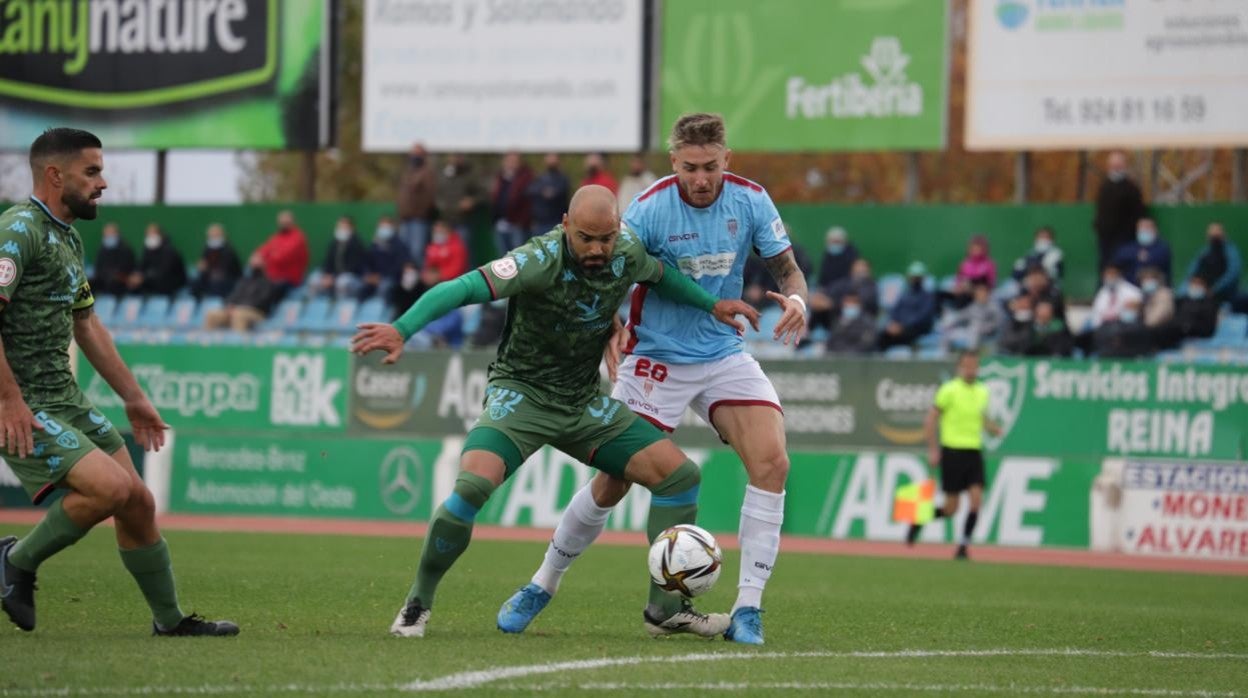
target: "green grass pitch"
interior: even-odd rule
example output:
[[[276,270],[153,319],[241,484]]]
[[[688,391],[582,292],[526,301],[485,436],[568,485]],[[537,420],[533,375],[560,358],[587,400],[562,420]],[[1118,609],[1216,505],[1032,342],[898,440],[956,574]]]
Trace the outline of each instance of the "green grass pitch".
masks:
[[[5,622],[0,631],[0,695],[290,695],[300,693],[363,696],[432,691],[506,695],[595,693],[613,695],[705,690],[738,695],[1122,695],[1207,696],[1248,694],[1248,586],[1242,578],[915,560],[783,554],[766,596],[766,647],[756,648],[691,638],[652,640],[643,632],[645,549],[602,545],[590,550],[565,579],[559,596],[524,636],[504,636],[494,626],[497,608],[532,572],[545,546],[533,543],[476,541],[445,580],[425,639],[394,639],[386,632],[410,584],[420,541],[394,538],[168,532],[185,609],[239,621],[243,634],[233,639],[152,638],[146,606],[117,558],[111,531],[102,528],[40,570],[39,628],[27,635]],[[736,552],[729,552],[721,582],[699,605],[708,610],[727,610],[735,594]],[[25,531],[2,525],[0,533]]]

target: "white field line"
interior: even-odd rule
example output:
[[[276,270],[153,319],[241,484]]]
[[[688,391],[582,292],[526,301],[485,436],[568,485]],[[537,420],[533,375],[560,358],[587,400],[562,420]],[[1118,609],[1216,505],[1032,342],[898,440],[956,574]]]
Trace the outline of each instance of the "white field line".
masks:
[[[998,649],[975,650],[821,651],[789,652],[710,652],[676,655],[603,658],[492,668],[454,673],[438,678],[398,684],[365,684],[361,683],[245,685],[76,687],[32,689],[0,689],[0,695],[27,698],[62,696],[226,695],[299,693],[336,694],[399,692],[417,693],[476,689],[505,680],[517,680],[563,672],[588,671],[613,667],[658,664],[790,659],[895,659],[1017,657],[1126,658],[1170,660],[1248,660],[1248,653],[1138,652],[1067,649]],[[726,690],[768,689],[843,690],[987,691],[1042,694],[1071,694],[1169,696],[1199,698],[1243,695],[1233,692],[1116,687],[1050,687],[1017,685],[945,684],[802,682],[788,683],[761,682],[755,683],[691,684],[687,688],[722,688]],[[601,682],[580,684],[518,685],[495,685],[492,689],[539,690],[585,689],[606,690],[643,690],[668,684]]]

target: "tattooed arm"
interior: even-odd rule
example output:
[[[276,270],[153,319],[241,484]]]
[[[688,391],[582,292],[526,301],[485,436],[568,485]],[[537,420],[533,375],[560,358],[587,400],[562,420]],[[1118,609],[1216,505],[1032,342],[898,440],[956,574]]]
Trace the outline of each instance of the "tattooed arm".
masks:
[[[780,254],[764,259],[764,264],[779,288],[780,293],[768,292],[767,296],[780,305],[784,312],[774,329],[773,339],[782,339],[786,346],[791,341],[795,344],[804,334],[806,327],[806,307],[808,292],[806,280],[797,263],[791,247]]]

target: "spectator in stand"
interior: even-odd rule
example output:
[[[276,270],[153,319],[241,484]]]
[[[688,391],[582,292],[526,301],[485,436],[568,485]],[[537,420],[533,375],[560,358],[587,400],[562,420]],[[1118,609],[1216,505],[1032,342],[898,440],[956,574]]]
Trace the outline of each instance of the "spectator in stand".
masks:
[[[977,280],[972,283],[972,303],[948,316],[941,326],[942,344],[945,349],[978,350],[987,342],[995,339],[1005,325],[1005,318],[1000,306],[992,297],[991,291],[985,282]]]
[[[1098,268],[1102,270],[1111,262],[1117,250],[1132,240],[1136,233],[1137,222],[1147,214],[1140,189],[1129,177],[1126,154],[1121,151],[1113,151],[1107,156],[1106,175],[1097,193],[1093,226],[1096,235],[1099,255]]]
[[[856,293],[850,289],[841,299],[839,315],[826,343],[827,353],[853,355],[863,355],[871,353],[875,348],[877,340],[876,317],[865,312],[862,304]]]
[[[127,287],[129,291],[144,294],[171,296],[187,285],[187,271],[185,263],[181,255],[157,223],[149,223],[145,231],[144,250],[137,269],[127,279]]]
[[[1050,226],[1042,226],[1036,230],[1034,237],[1033,248],[1024,256],[1015,261],[1013,272],[1013,277],[1021,283],[1028,270],[1037,266],[1041,267],[1055,284],[1060,284],[1064,273],[1063,251],[1055,244],[1055,234]]]
[[[1116,252],[1114,260],[1126,279],[1138,286],[1141,282],[1140,271],[1146,267],[1153,267],[1160,270],[1166,283],[1171,279],[1171,251],[1169,245],[1163,240],[1159,238],[1155,221],[1145,216],[1137,224],[1136,239],[1124,245]]]
[[[1169,323],[1173,319],[1175,311],[1175,303],[1174,294],[1165,282],[1165,278],[1161,270],[1154,267],[1146,267],[1140,273],[1140,289],[1143,294],[1142,319],[1145,326],[1151,329],[1157,328]]]
[[[309,251],[306,237],[302,230],[297,227],[293,214],[289,211],[281,211],[277,218],[278,230],[262,245],[256,250],[263,262],[266,276],[274,283],[273,303],[281,302],[292,289],[302,285],[309,263]]]
[[[411,261],[404,265],[399,284],[393,289],[392,298],[395,319],[402,315],[428,290],[443,280],[436,266],[428,265],[419,272]],[[458,347],[463,343],[462,318],[461,310],[457,308],[431,323],[408,340],[408,346],[413,348]],[[452,238],[459,238],[448,227],[444,232]],[[435,223],[433,235],[437,236],[439,226]]]
[[[823,288],[830,288],[838,282],[849,277],[853,266],[860,256],[854,245],[847,240],[847,234],[843,227],[835,226],[828,230],[825,236],[825,248],[818,274],[818,287]]]
[[[634,198],[656,181],[656,175],[648,169],[643,153],[637,153],[630,158],[628,174],[619,185],[618,200],[619,210],[624,213]]]
[[[427,244],[434,211],[436,188],[435,175],[429,162],[428,154],[422,144],[414,144],[398,183],[396,200],[399,223],[397,231],[398,239],[408,247],[408,255],[419,262],[423,260],[424,249]]]
[[[1144,326],[1140,312],[1141,304],[1140,299],[1130,299],[1124,302],[1121,311],[1115,319],[1105,323],[1096,329],[1093,341],[1093,349],[1097,356],[1104,358],[1133,358],[1151,355],[1155,350],[1153,346],[1154,334]]]
[[[1185,339],[1211,337],[1215,333],[1220,302],[1210,292],[1206,280],[1197,274],[1187,281],[1185,293],[1177,302],[1174,318],[1168,323],[1154,330],[1154,343],[1161,348],[1175,348]]]
[[[398,318],[420,298],[431,286],[426,285],[422,282],[421,271],[412,260],[408,260],[402,266],[398,282],[391,290],[388,300],[394,311],[394,319]]]
[[[859,258],[854,261],[848,277],[842,278],[828,286],[820,285],[810,294],[810,327],[831,327],[839,314],[839,310],[845,296],[852,292],[858,299],[864,313],[875,319],[879,311],[877,282],[872,275],[870,265],[866,259]]]
[[[766,299],[766,291],[778,292],[779,288],[768,271],[764,262],[757,254],[752,254],[747,259],[743,272],[743,300],[760,309],[766,304],[772,302]],[[795,241],[791,243],[795,260],[803,276],[809,277],[813,267],[809,256],[801,245]]]
[[[604,186],[613,193],[618,195],[619,186],[615,178],[607,168],[606,157],[603,153],[589,153],[585,159],[585,176],[579,185],[583,187],[591,184]]]
[[[336,222],[333,239],[329,242],[320,271],[310,290],[313,295],[331,294],[337,298],[355,297],[359,294],[365,267],[366,250],[356,232],[353,220],[348,216],[340,216]]]
[[[435,201],[439,217],[451,226],[466,244],[471,240],[470,233],[471,216],[480,203],[483,195],[481,186],[469,163],[460,154],[450,154],[437,179]]]
[[[998,343],[998,350],[1002,353],[1012,355],[1025,355],[1034,340],[1035,313],[1032,298],[1025,294],[1012,299],[1009,304],[1009,316],[1002,331],[1001,339]]]
[[[544,161],[545,169],[529,185],[528,191],[533,221],[529,236],[544,234],[561,223],[563,214],[567,211],[570,193],[570,182],[561,169],[559,156],[554,153],[546,154]]]
[[[941,305],[948,302],[954,310],[961,310],[973,301],[973,284],[978,283],[987,285],[990,291],[996,286],[996,270],[995,263],[989,255],[989,249],[986,237],[979,234],[972,236],[968,244],[967,255],[959,265],[953,287],[948,293],[942,291],[940,295]]]
[[[133,249],[121,237],[118,225],[112,221],[103,226],[101,244],[95,260],[93,275],[89,282],[94,293],[98,295],[108,294],[121,296],[127,291],[127,281],[135,269],[135,255]]]
[[[269,314],[275,299],[276,286],[265,271],[265,262],[257,251],[250,257],[246,273],[238,282],[227,298],[224,307],[210,311],[205,316],[205,328],[210,330],[228,327],[237,332],[247,332],[263,321]]]
[[[884,350],[896,345],[909,345],[917,338],[931,331],[936,318],[937,308],[935,295],[926,289],[925,285],[927,270],[924,263],[915,261],[907,268],[907,286],[890,313],[888,322],[878,340],[879,349]]]
[[[1093,300],[1093,310],[1091,318],[1093,329],[1103,324],[1116,321],[1128,303],[1133,303],[1138,310],[1144,297],[1138,288],[1123,278],[1120,268],[1110,262],[1102,272],[1103,283]]]
[[[229,295],[243,273],[238,255],[228,240],[223,226],[217,222],[208,226],[206,230],[205,246],[196,265],[197,275],[191,284],[191,292],[198,299],[208,296],[224,297]]]
[[[450,226],[444,221],[439,220],[434,224],[432,238],[426,254],[425,267],[437,269],[439,281],[454,279],[469,270],[469,256],[467,248],[464,242],[459,236],[454,234]]]
[[[1034,309],[1040,302],[1045,301],[1050,302],[1059,316],[1065,317],[1065,308],[1063,295],[1054,285],[1042,266],[1034,266],[1023,277],[1019,294],[1009,302],[1008,307],[1012,310],[1019,299],[1025,297],[1029,300],[1029,307]]]
[[[1187,285],[1197,276],[1208,281],[1208,293],[1218,302],[1232,302],[1238,295],[1239,281],[1242,270],[1242,257],[1236,245],[1227,239],[1224,224],[1218,221],[1208,223],[1206,234],[1207,243],[1197,254],[1187,270]]]
[[[1018,299],[1019,303],[1003,333],[999,348],[1005,353],[1016,355],[1037,356],[1070,356],[1074,341],[1063,319],[1055,313],[1055,306],[1047,300],[1041,301],[1032,309],[1030,297],[1024,296]]]
[[[533,176],[531,169],[524,163],[518,152],[509,152],[503,156],[500,169],[495,178],[491,194],[495,241],[500,257],[528,240],[532,224],[531,201],[527,195]]]
[[[410,259],[408,248],[397,237],[394,219],[384,215],[379,221],[372,241],[365,254],[363,276],[358,298],[362,301],[377,295],[384,299],[389,297],[391,290],[398,281],[404,266]]]

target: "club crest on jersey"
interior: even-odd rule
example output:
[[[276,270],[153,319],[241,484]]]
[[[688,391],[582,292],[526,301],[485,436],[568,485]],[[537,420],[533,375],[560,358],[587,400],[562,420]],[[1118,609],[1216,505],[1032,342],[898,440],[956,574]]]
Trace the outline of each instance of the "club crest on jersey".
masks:
[[[622,253],[614,257],[611,264],[611,269],[615,277],[619,278],[623,275],[626,263],[626,258]]]
[[[510,279],[515,277],[518,272],[518,267],[515,260],[510,257],[505,257],[494,261],[491,265],[492,272],[500,279]]]
[[[15,280],[17,272],[16,266],[12,259],[6,258],[0,258],[0,286],[7,286]]]
[[[734,239],[738,232],[739,226],[737,219],[733,218],[727,221],[727,228],[728,232]]]
[[[73,450],[80,448],[80,443],[76,435],[72,432],[67,431],[60,434],[56,439],[56,443],[63,448]]]
[[[775,240],[783,242],[787,236],[787,232],[781,218],[775,218],[770,225]]]

